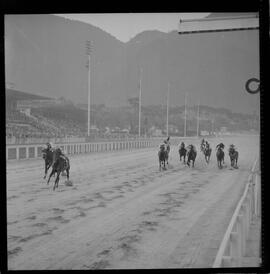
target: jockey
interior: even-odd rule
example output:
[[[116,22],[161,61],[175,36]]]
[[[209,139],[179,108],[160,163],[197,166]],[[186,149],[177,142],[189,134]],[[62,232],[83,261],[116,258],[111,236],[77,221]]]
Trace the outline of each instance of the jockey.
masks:
[[[206,149],[210,149],[210,145],[207,140],[206,142],[205,140],[205,147]]]
[[[200,146],[202,151],[205,147],[205,145],[207,141],[203,138],[201,142],[201,145]]]
[[[184,148],[185,148],[185,146],[184,142],[181,142],[179,145],[179,149]]]
[[[197,152],[196,151],[196,147],[192,144],[191,144],[187,147],[190,152],[193,148],[193,151]]]
[[[53,150],[52,149],[53,147],[51,142],[47,142],[46,145],[46,147],[47,151]]]
[[[166,148],[166,144],[163,142],[159,144],[159,148],[161,151],[162,147],[164,150]]]
[[[229,148],[229,151],[234,151],[232,152],[236,151],[236,148],[232,143]]]
[[[69,161],[67,157],[63,152],[61,148],[62,147],[57,147],[56,149],[58,157],[56,160],[56,163],[58,159],[60,158],[64,159],[68,164]]]
[[[223,150],[225,146],[223,143],[219,143],[216,147],[217,150],[219,148]]]

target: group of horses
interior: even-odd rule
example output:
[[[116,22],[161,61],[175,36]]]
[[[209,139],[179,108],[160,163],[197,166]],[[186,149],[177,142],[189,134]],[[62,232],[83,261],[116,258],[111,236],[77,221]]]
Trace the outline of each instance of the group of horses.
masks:
[[[186,147],[184,142],[182,142],[179,147],[178,153],[179,153],[180,158],[180,162],[183,161],[183,163],[188,165],[190,167],[192,161],[192,167],[194,167],[195,160],[197,155],[197,152],[195,146],[191,144]],[[170,151],[170,146],[168,145],[161,145],[158,153],[159,163],[159,169],[166,169],[166,162],[168,166],[169,153]],[[208,143],[202,142],[200,147],[203,154],[205,158],[206,163],[209,164],[212,151],[211,147]],[[229,149],[229,155],[231,163],[231,167],[236,168],[238,168],[237,164],[238,162],[238,151],[231,147]],[[225,163],[224,160],[225,154],[222,148],[223,147],[218,146],[217,149],[216,155],[218,167],[221,169]],[[187,162],[186,160],[187,157]]]
[[[57,175],[55,181],[54,185],[53,190],[57,187],[60,179],[60,174],[66,171],[67,179],[68,181],[69,179],[70,163],[68,157],[63,155],[60,148],[53,148],[49,149],[44,147],[42,150],[42,156],[45,162],[45,170],[44,179],[46,178],[49,168],[52,167],[52,169],[48,179],[47,184],[49,184],[51,177]],[[178,152],[180,157],[180,161],[182,161],[190,167],[192,161],[192,166],[193,168],[197,154],[195,146],[191,144],[186,147],[183,141],[179,148]],[[158,153],[159,163],[159,169],[166,169],[166,164],[169,165],[170,144],[162,144]],[[209,144],[202,142],[201,146],[201,150],[204,155],[207,164],[209,164],[212,151]],[[229,152],[229,156],[231,161],[231,167],[237,168],[238,156],[238,152],[230,146]],[[216,153],[218,167],[222,168],[224,164],[224,158],[225,154],[222,148],[219,146]]]
[[[57,174],[54,185],[53,190],[57,187],[59,182],[60,178],[59,179],[61,172],[62,174],[66,171],[67,178],[69,181],[69,176],[70,164],[69,160],[67,156],[63,157],[61,157],[62,154],[60,148],[55,148],[50,149],[46,148],[42,148],[42,156],[45,162],[45,173],[43,178],[45,179],[47,175],[47,173],[50,167],[52,167],[52,170],[49,176],[47,183],[48,185],[50,180],[53,175]]]

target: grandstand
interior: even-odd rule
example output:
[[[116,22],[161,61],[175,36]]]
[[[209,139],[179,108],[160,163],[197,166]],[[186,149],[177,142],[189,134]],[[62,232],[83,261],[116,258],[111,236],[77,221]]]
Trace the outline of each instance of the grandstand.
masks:
[[[85,136],[85,119],[84,110],[78,118],[78,110],[69,102],[65,102],[63,99],[57,100],[45,97],[35,95],[10,89],[6,89],[6,137],[7,143],[15,142],[16,143],[20,142],[24,139],[28,138],[61,138],[73,136]]]

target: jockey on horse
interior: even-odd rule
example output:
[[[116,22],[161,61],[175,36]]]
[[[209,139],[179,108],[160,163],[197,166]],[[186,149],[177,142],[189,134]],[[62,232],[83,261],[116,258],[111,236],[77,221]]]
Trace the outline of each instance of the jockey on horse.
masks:
[[[46,178],[47,172],[48,170],[51,166],[53,162],[53,148],[51,143],[49,142],[48,141],[45,145],[45,149],[44,147],[41,152],[42,152],[42,157],[45,161],[45,170],[44,179]]]
[[[192,150],[196,152],[197,154],[196,147],[192,144],[191,144],[187,146],[187,150],[190,151]]]
[[[53,165],[57,164],[58,160],[61,158],[67,163],[69,163],[69,160],[66,155],[65,155],[60,147],[56,147],[55,150],[55,156]]]
[[[191,144],[187,146],[187,155],[188,159],[187,161],[187,165],[190,166],[190,161],[193,161],[192,165],[194,168],[194,165],[197,153],[196,148],[193,144]]]
[[[221,162],[222,160],[223,164],[225,163],[224,160],[224,153],[223,148],[224,150],[225,146],[222,142],[220,143],[216,146],[216,150],[218,150],[217,154],[218,153],[220,149],[221,153],[222,155],[223,153],[223,155],[222,159],[218,159],[219,167],[221,167]]]
[[[169,137],[165,140],[164,141],[165,147],[169,154],[170,148],[170,143],[169,139],[170,141],[170,136],[167,136]]]
[[[216,147],[216,150],[220,148],[221,149],[223,150],[225,146],[223,143],[219,143]]]
[[[231,144],[228,150],[231,162],[231,166],[237,168],[238,156],[239,153],[238,152],[236,149],[236,147],[232,144]]]
[[[203,138],[201,142],[201,146],[200,144],[201,151],[203,151],[205,147],[205,143],[208,142]]]

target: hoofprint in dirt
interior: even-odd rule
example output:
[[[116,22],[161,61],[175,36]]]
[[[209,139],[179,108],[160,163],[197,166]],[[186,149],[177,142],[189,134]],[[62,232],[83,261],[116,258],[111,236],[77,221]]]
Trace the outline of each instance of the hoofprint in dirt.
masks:
[[[61,177],[57,191],[52,190],[53,182],[48,186],[43,178],[43,160],[33,160],[7,163],[7,214],[8,244],[8,269],[90,269],[177,268],[211,267],[221,241],[237,203],[244,189],[252,164],[259,154],[259,137],[253,136],[208,139],[213,149],[221,140],[225,145],[225,160],[227,167],[218,170],[216,158],[212,157],[208,166],[205,161],[203,154],[199,152],[199,139],[184,142],[196,144],[198,153],[194,168],[189,168],[179,161],[178,147],[172,145],[168,170],[159,171],[157,148],[74,156],[70,157],[71,166],[70,177],[74,186],[66,186],[64,182],[66,178]],[[239,150],[239,169],[231,169],[227,149],[232,142]]]

